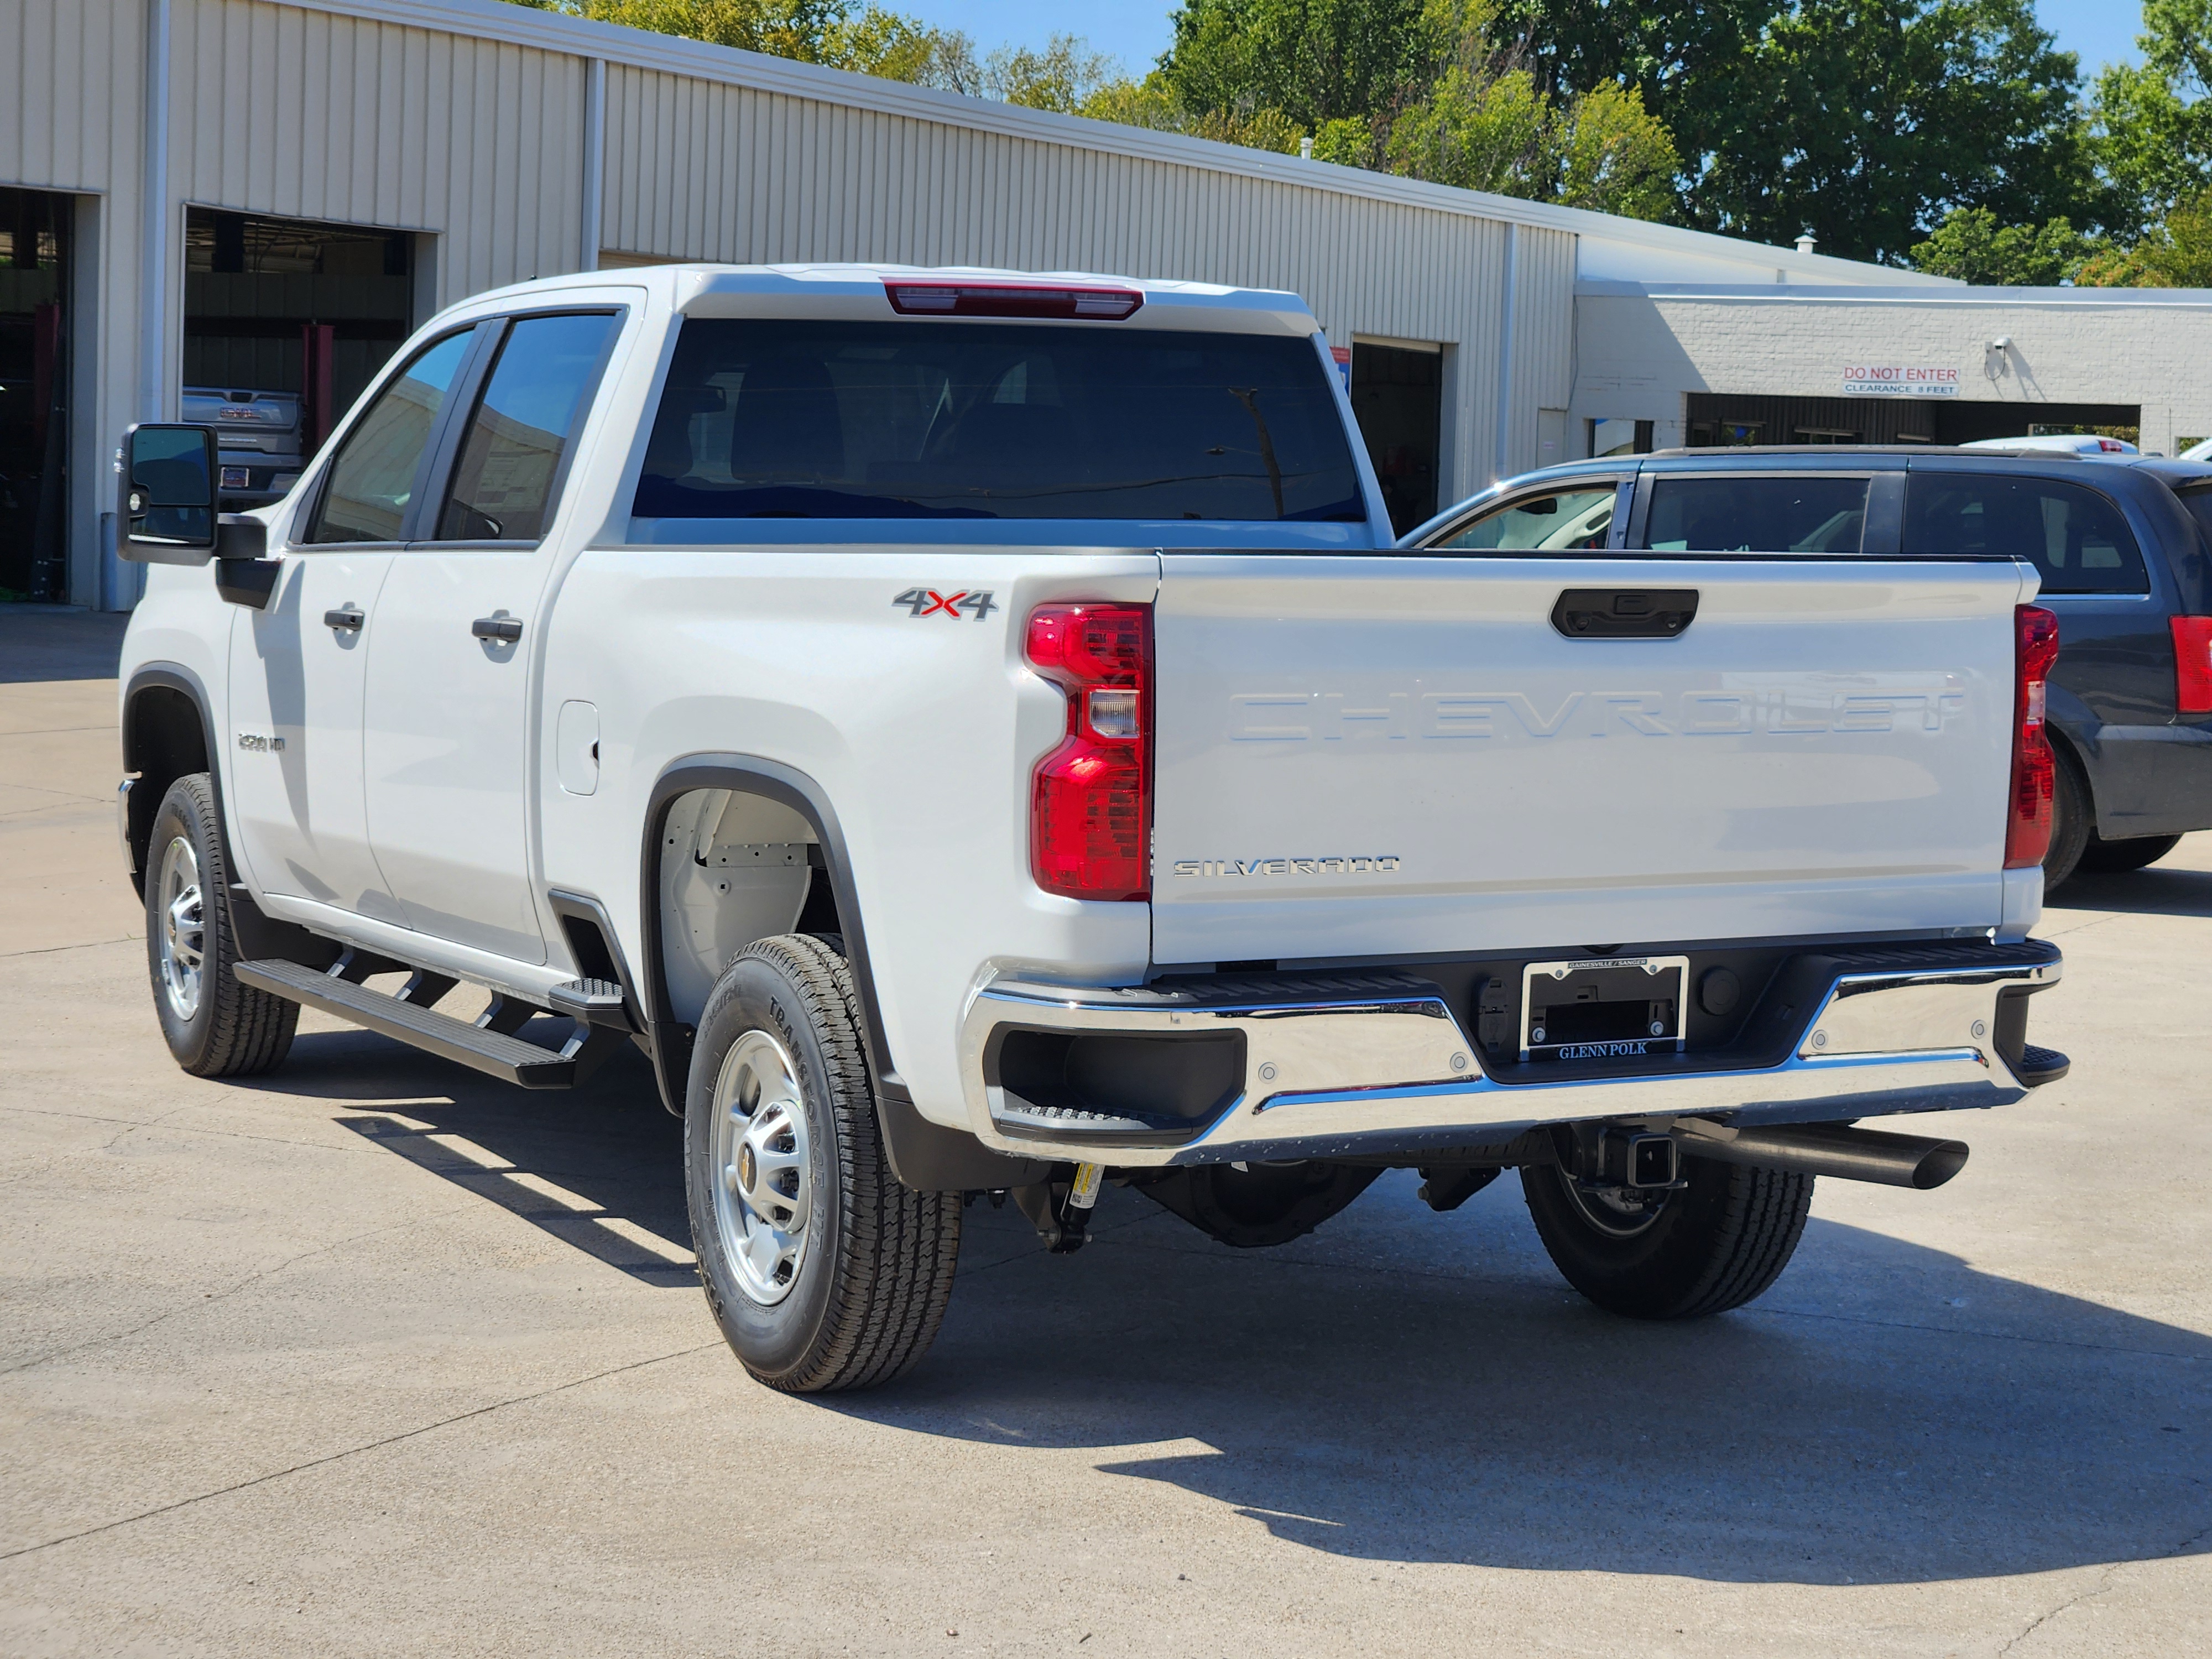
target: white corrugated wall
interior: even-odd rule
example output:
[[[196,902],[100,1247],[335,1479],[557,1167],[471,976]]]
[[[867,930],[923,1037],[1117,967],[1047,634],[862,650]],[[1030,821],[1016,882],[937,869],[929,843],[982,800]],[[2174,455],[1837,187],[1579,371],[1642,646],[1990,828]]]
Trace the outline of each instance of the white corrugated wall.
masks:
[[[935,97],[706,48],[457,0],[172,0],[165,385],[173,398],[182,342],[183,210],[189,204],[427,233],[439,304],[507,282],[574,269],[583,261],[587,53],[607,62],[601,247],[635,253],[744,261],[856,259],[1095,270],[1291,289],[1305,295],[1338,344],[1360,333],[1436,342],[1452,349],[1443,484],[1447,498],[1489,481],[1496,455],[1504,222],[1470,207],[1391,199],[1373,175],[1268,177],[1279,161],[1181,142],[1174,157],[1141,153],[1151,137]],[[91,204],[74,334],[97,380],[74,422],[73,597],[99,602],[94,554],[107,491],[106,450],[133,415],[137,366],[145,31],[151,0],[0,0],[0,183],[80,192]],[[1566,405],[1576,235],[1526,223],[1519,230],[1510,456],[1516,468],[1534,461],[1535,410]]]
[[[1497,221],[1298,185],[1091,149],[615,64],[608,71],[603,244],[626,253],[747,263],[858,260],[1083,270],[1291,289],[1303,295],[1339,343],[1358,333],[1443,343],[1457,349],[1444,490],[1462,493],[1488,480],[1496,446],[1498,306],[1503,287],[1504,227]],[[1513,465],[1533,465],[1534,409],[1565,406],[1575,258],[1573,234],[1524,226],[1519,239]]]
[[[578,267],[582,206],[584,59],[493,41],[249,0],[173,0],[171,187],[181,202],[243,211],[437,233],[437,289],[441,304],[501,283]]]

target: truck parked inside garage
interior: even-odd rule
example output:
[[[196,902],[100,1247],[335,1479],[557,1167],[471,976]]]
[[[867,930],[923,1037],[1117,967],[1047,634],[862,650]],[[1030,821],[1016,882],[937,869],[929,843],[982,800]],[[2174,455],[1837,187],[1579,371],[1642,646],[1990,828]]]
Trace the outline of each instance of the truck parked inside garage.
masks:
[[[529,1088],[562,1088],[635,1043],[686,1126],[686,1176],[702,1282],[732,1346],[760,1379],[799,1392],[879,1383],[921,1358],[947,1304],[966,1200],[1009,1194],[1055,1250],[1080,1245],[1102,1182],[1124,1182],[1231,1245],[1273,1245],[1320,1225],[1389,1168],[1415,1168],[1439,1212],[1516,1168],[1544,1243],[1578,1290],[1625,1316],[1677,1319],[1741,1305],[1783,1271],[1820,1173],[1929,1188],[1957,1171],[1963,1146],[1852,1126],[1886,1115],[2012,1103],[2067,1065],[2027,1040],[2027,999],[2057,981],[2060,953],[2036,939],[2055,764],[2042,725],[2056,629],[2033,566],[2004,550],[1935,558],[1618,548],[1595,520],[1564,545],[1400,550],[1316,319],[1291,295],[1095,276],[849,267],[665,269],[544,281],[479,296],[439,316],[401,351],[282,503],[244,518],[218,514],[213,435],[200,427],[135,428],[118,464],[125,549],[154,566],[123,655],[124,847],[143,896],[154,1008],[179,1065],[203,1077],[270,1071],[307,1005]],[[491,994],[473,1020],[439,1007],[464,981]]]

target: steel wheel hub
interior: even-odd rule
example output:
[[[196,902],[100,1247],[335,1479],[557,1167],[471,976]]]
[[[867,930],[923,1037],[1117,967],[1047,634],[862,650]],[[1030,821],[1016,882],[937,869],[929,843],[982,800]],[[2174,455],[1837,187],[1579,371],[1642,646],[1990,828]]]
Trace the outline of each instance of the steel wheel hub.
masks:
[[[156,891],[161,914],[157,939],[157,959],[162,989],[173,1015],[180,1022],[189,1022],[197,1013],[202,995],[206,937],[205,903],[196,853],[188,840],[181,836],[173,838],[163,853]]]
[[[796,1281],[807,1247],[812,1199],[809,1133],[795,1066],[782,1044],[769,1032],[756,1030],[743,1034],[724,1058],[713,1097],[715,1247],[745,1293],[757,1303],[772,1305],[787,1295]]]

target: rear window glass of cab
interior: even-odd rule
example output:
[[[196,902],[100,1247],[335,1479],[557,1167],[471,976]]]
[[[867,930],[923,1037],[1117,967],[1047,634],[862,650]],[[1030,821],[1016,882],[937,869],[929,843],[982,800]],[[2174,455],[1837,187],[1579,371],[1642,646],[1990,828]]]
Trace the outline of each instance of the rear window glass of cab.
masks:
[[[1313,343],[1305,337],[1042,325],[689,319],[682,326],[632,508],[639,519],[997,519],[1364,521],[1367,512],[1334,391]]]

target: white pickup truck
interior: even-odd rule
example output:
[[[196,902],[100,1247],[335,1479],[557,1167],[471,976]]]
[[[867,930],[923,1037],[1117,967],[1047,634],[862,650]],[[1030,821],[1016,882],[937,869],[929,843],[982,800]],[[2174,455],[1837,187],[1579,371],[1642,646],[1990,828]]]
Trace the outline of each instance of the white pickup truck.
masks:
[[[1627,502],[1564,523],[1540,483],[1498,491],[1501,532],[1399,550],[1322,332],[1296,296],[1188,283],[901,267],[682,267],[530,283],[448,309],[402,349],[285,500],[252,517],[222,516],[209,428],[136,427],[118,459],[123,550],[152,566],[122,657],[123,841],[145,902],[155,1009],[179,1063],[203,1077],[264,1073],[283,1060],[303,1004],[531,1088],[562,1088],[634,1042],[686,1124],[687,1186],[702,1280],[732,1348],[762,1381],[800,1392],[878,1383],[917,1363],[947,1304],[964,1202],[1011,1195],[1055,1249],[1079,1245],[1102,1181],[1129,1185],[1230,1245],[1280,1243],[1335,1214],[1387,1168],[1416,1168],[1439,1212],[1514,1167],[1544,1243],[1571,1284],[1622,1315],[1676,1319],[1756,1297],[1788,1262],[1820,1173],[1930,1188],[1958,1170],[1964,1146],[1852,1127],[1880,1115],[2009,1103],[2067,1064],[2026,1042],[2026,998],[2059,978],[2059,952],[2035,940],[2053,765],[2040,721],[2056,629],[2027,562],[1794,551],[1728,556],[1620,550]],[[492,993],[473,1020],[436,1006],[464,981]]]

